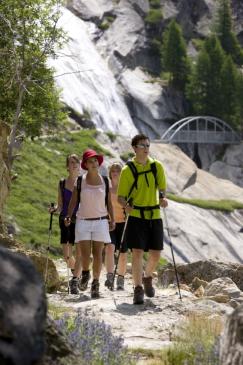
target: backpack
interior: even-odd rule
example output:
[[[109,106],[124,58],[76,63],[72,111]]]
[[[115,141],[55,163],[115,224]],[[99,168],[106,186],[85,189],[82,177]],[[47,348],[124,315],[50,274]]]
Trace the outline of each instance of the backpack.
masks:
[[[62,196],[62,200],[64,200],[64,195],[65,183],[65,179],[63,178],[59,181],[59,185]]]
[[[131,195],[134,188],[138,189],[137,188],[137,184],[139,175],[145,175],[145,177],[148,187],[149,185],[147,177],[147,173],[148,173],[152,172],[155,182],[155,186],[158,187],[157,176],[157,172],[156,163],[154,162],[153,161],[150,165],[150,169],[145,171],[139,172],[138,172],[136,167],[132,160],[128,161],[127,161],[126,165],[128,165],[133,175],[134,179],[134,181],[130,189],[128,196],[128,200]],[[150,211],[151,213],[151,220],[152,218],[154,209],[159,209],[160,207],[159,205],[149,206],[142,206],[144,207],[133,205],[133,208],[139,210],[142,219],[145,219],[144,212],[145,211]]]
[[[105,204],[107,208],[108,206],[108,201],[109,185],[109,181],[107,176],[103,176],[102,174],[102,177],[105,183]],[[79,206],[80,201],[81,187],[82,181],[82,177],[84,176],[80,175],[82,176],[78,176],[77,183],[77,190],[78,198],[77,203]]]
[[[148,173],[152,172],[155,180],[155,184],[156,188],[158,186],[157,177],[157,172],[156,163],[154,162],[153,161],[150,165],[150,169],[145,171],[139,172],[138,172],[136,167],[132,160],[128,161],[127,161],[126,165],[129,166],[134,178],[134,181],[131,187],[129,192],[128,197],[130,197],[133,190],[135,187],[137,190],[137,184],[139,175],[145,175],[145,178],[148,186],[147,172]]]

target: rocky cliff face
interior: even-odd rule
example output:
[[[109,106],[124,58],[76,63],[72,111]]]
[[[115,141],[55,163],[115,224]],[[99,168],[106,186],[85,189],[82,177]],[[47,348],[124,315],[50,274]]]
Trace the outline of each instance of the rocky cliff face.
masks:
[[[121,0],[117,1],[103,0],[93,0],[88,2],[84,0],[69,0],[67,8],[83,21],[96,27],[88,34],[102,58],[106,60],[108,66],[117,80],[125,96],[124,100],[128,107],[133,121],[137,128],[147,133],[153,138],[159,138],[163,129],[172,121],[180,119],[187,113],[182,96],[178,93],[170,94],[164,87],[149,76],[146,70],[153,74],[158,75],[160,71],[160,56],[154,52],[152,47],[153,29],[144,21],[150,9],[149,0]],[[174,0],[161,0],[161,6],[163,17],[160,26],[162,32],[171,20],[175,18],[182,28],[188,47],[188,53],[193,57],[197,52],[193,45],[192,39],[203,39],[210,33],[218,5],[215,0],[184,0],[180,1]],[[241,0],[232,0],[232,10],[236,33],[240,41],[243,40],[242,22],[243,4]]]
[[[0,122],[0,233],[4,232],[3,231],[3,207],[7,197],[9,191],[10,185],[10,176],[9,171],[7,167],[7,139],[10,132],[10,129],[8,125],[4,123]]]
[[[186,105],[181,94],[165,87],[166,83],[157,81],[151,74],[158,75],[160,71],[160,57],[152,49],[153,28],[144,22],[149,10],[149,0],[120,0],[116,1],[104,0],[69,0],[67,7],[81,24],[85,23],[87,29],[86,33],[96,51],[105,63],[117,82],[117,88],[121,94],[119,103],[129,110],[129,119],[125,114],[120,119],[124,123],[116,124],[109,115],[110,122],[99,125],[104,129],[109,129],[116,132],[120,129],[119,134],[126,135],[135,128],[158,140],[169,125],[187,115]],[[209,35],[216,14],[218,3],[214,0],[161,0],[161,5],[163,16],[161,23],[161,32],[166,27],[172,18],[176,19],[183,29],[183,34],[187,42],[188,52],[191,57],[195,57],[197,53],[192,39],[202,39]],[[229,147],[206,145],[198,145],[198,153],[200,160],[200,167],[214,174],[218,177],[228,179],[241,186],[243,179],[242,145]],[[88,103],[84,92],[74,95],[72,86],[71,99],[67,97],[67,91],[70,87],[67,80],[59,81],[64,91],[64,100],[76,108],[88,107],[91,112],[91,117],[97,114],[97,105],[99,105],[98,113],[102,114],[102,105],[107,103],[104,99],[107,82],[102,86],[96,77],[96,82],[101,86],[99,90],[94,84],[95,94],[102,93],[101,104],[93,103],[95,97],[88,97]],[[236,34],[239,40],[243,45],[243,28],[241,20],[243,16],[243,2],[239,0],[232,0],[231,5]],[[195,146],[187,145],[183,149],[193,160]],[[78,42],[78,36],[72,33],[72,41]],[[116,108],[118,107],[112,101],[108,104]],[[124,118],[131,127],[127,128],[124,122]],[[85,83],[85,77],[83,73],[81,84]],[[89,76],[94,73],[88,66]],[[89,53],[90,51],[87,47],[82,52]],[[111,115],[118,114],[116,110]],[[87,58],[94,60],[93,56]],[[109,75],[105,78],[108,82]],[[79,52],[77,48],[74,54]]]

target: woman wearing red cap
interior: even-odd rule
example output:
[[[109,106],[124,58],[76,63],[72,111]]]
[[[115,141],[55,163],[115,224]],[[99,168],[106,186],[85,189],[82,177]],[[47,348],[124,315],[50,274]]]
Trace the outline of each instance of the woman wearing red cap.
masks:
[[[99,281],[102,265],[102,253],[104,242],[110,242],[109,229],[114,229],[115,227],[113,212],[110,195],[109,191],[107,202],[106,204],[106,184],[103,177],[99,173],[99,167],[103,161],[103,156],[98,154],[93,150],[89,150],[84,151],[81,165],[82,169],[87,170],[87,173],[82,176],[81,186],[80,201],[79,207],[76,216],[75,241],[77,245],[76,252],[76,262],[74,276],[71,285],[83,291],[87,289],[90,274],[89,270],[91,249],[93,256],[93,280],[91,286],[91,298],[99,298]],[[68,213],[66,219],[68,225],[78,199],[77,183],[74,188],[71,200],[68,209]],[[78,280],[78,263],[81,259],[82,275],[80,284]]]

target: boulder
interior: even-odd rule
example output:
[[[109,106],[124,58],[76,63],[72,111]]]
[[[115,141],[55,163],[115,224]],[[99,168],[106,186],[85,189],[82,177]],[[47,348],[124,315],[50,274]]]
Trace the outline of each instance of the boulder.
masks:
[[[203,286],[201,284],[196,290],[194,293],[195,296],[198,297],[203,297],[205,292],[205,290]]]
[[[48,292],[54,292],[58,290],[60,286],[60,280],[59,275],[53,260],[48,257],[48,263],[47,260],[47,256],[39,252],[34,251],[30,250],[26,250],[25,247],[16,241],[9,235],[0,234],[0,246],[8,248],[13,251],[27,256],[33,263],[36,269],[41,275],[44,281],[45,277],[46,268],[47,266],[48,273],[47,277],[46,290]]]
[[[226,148],[223,157],[219,160],[217,160],[210,165],[209,172],[211,173],[219,178],[230,180],[239,186],[243,187],[243,141],[240,145],[231,145]]]
[[[230,283],[231,287],[235,290],[226,292],[229,296],[231,291],[232,296],[232,297],[240,295],[240,290],[243,290],[243,274],[242,276],[243,265],[235,263],[228,263],[218,262],[211,260],[207,260],[203,261],[198,261],[188,264],[177,264],[177,270],[179,278],[182,283],[191,284],[196,277],[210,283],[205,287],[206,295],[212,295],[217,294],[217,285],[222,284],[222,288],[225,285]],[[175,275],[172,263],[167,265],[159,270],[158,276],[158,280],[161,285],[168,285],[175,282]],[[225,280],[221,279],[214,285],[214,283],[210,284],[214,279],[228,277]],[[206,290],[207,286],[209,290]]]
[[[199,279],[198,277],[195,277],[192,282],[191,284],[192,290],[197,290],[201,285],[204,289],[208,284],[208,282],[204,280]]]
[[[32,365],[41,359],[45,351],[44,341],[45,325],[47,306],[43,282],[40,277],[31,261],[23,255],[12,252],[6,248],[0,247],[0,275],[1,279],[0,288],[0,363],[12,365]]]
[[[55,292],[59,289],[60,285],[60,279],[55,265],[53,261],[48,257],[40,253],[32,251],[26,251],[25,254],[30,258],[38,272],[40,273],[44,281],[46,279],[46,284],[45,282],[46,290],[49,293]],[[47,275],[46,274],[46,267],[47,269]],[[48,277],[46,278],[44,277],[46,276]]]
[[[227,277],[223,277],[212,280],[205,288],[204,296],[212,296],[220,294],[227,295],[230,299],[233,298],[237,298],[240,296],[241,292],[234,282],[229,278]]]
[[[65,335],[58,327],[58,326],[53,319],[48,316],[47,318],[46,325],[46,334],[45,332],[46,339],[46,343],[47,345],[45,355],[50,357],[53,359],[60,357],[64,357],[72,353],[74,351],[73,350],[67,339]]]
[[[106,0],[91,0],[87,1],[79,0],[69,0],[67,6],[67,8],[73,12],[73,13],[79,17],[84,20],[90,20],[95,22],[99,22],[101,20],[105,13],[109,12],[109,13],[113,11],[114,5],[112,1]]]
[[[219,363],[222,365],[239,365],[243,364],[243,305],[239,305],[230,315],[226,323],[222,337],[220,343],[220,358]]]
[[[19,243],[14,240],[11,236],[4,234],[0,234],[0,246],[5,247],[11,249],[16,249],[20,247]]]

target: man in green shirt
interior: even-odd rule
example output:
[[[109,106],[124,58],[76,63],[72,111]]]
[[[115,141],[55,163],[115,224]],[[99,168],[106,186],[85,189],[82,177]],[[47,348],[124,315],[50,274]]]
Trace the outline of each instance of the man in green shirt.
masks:
[[[135,286],[133,304],[143,304],[144,300],[144,292],[148,297],[152,297],[156,294],[152,284],[152,274],[155,269],[160,257],[163,246],[163,226],[160,214],[160,206],[165,207],[169,204],[165,198],[166,180],[164,170],[160,162],[149,157],[149,152],[150,142],[148,137],[142,133],[133,137],[131,144],[135,153],[135,157],[122,170],[120,177],[117,194],[119,203],[125,208],[127,214],[129,215],[126,227],[125,238],[128,248],[132,249],[132,267],[134,286]],[[143,277],[143,252],[150,252]]]

